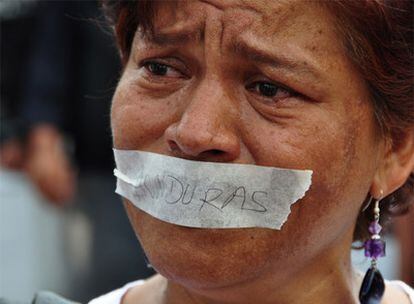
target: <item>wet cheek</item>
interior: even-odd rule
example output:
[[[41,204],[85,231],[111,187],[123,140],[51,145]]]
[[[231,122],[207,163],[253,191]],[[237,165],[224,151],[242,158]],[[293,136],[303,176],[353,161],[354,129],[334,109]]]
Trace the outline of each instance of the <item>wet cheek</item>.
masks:
[[[137,93],[132,87],[123,86],[118,88],[114,96],[111,114],[111,121],[114,144],[115,148],[126,149],[138,149],[148,144],[162,136],[165,130],[174,118],[175,111],[171,109],[169,100],[153,102],[146,95]]]

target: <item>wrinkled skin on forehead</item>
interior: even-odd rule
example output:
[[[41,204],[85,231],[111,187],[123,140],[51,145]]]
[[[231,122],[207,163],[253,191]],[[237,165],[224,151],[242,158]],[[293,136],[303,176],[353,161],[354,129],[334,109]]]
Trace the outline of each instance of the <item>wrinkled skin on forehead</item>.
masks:
[[[137,31],[130,58],[113,99],[112,126],[115,148],[146,151],[203,161],[253,164],[298,169],[311,169],[314,173],[311,187],[304,198],[295,204],[287,221],[280,231],[265,229],[191,229],[162,222],[142,212],[126,201],[126,207],[133,227],[143,246],[152,265],[164,276],[198,294],[219,299],[229,290],[236,291],[227,298],[235,303],[253,303],[261,293],[271,300],[273,292],[286,296],[291,285],[312,290],[306,295],[323,294],[324,283],[335,277],[344,294],[335,294],[348,303],[353,303],[355,296],[350,281],[349,249],[358,212],[369,191],[380,160],[381,143],[368,95],[359,76],[345,55],[329,14],[314,1],[221,1],[162,2],[159,6],[154,22],[155,36],[163,37],[161,41]],[[258,82],[277,84],[282,88],[271,98],[262,95]],[[146,64],[151,61],[168,66],[166,75],[152,75]],[[291,303],[312,303],[298,294],[292,295]],[[315,287],[309,282],[319,282]]]

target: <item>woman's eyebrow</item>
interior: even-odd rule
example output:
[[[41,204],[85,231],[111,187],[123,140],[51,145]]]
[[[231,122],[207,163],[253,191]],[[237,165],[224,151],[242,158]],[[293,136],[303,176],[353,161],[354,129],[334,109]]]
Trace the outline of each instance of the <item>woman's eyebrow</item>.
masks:
[[[178,30],[167,32],[155,31],[143,33],[141,32],[139,33],[145,42],[152,44],[159,47],[168,46],[175,46],[182,45],[186,44],[190,42],[202,42],[204,39],[204,31],[201,29],[193,30],[195,29],[186,29],[184,30]]]
[[[291,57],[285,55],[279,54],[275,54],[262,48],[251,45],[244,41],[233,41],[230,45],[229,49],[233,53],[243,58],[260,64],[268,65],[281,69],[291,70],[298,73],[303,73],[308,74],[313,77],[319,79],[323,79],[322,75],[319,70],[312,61],[306,58],[308,56],[304,56],[301,58],[291,56]]]

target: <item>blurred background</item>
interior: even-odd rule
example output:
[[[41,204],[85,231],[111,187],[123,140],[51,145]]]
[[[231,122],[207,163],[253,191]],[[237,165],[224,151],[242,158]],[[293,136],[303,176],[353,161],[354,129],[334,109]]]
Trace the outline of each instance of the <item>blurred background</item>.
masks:
[[[145,261],[142,252],[129,224],[120,199],[114,192],[115,182],[112,172],[114,167],[109,119],[110,101],[120,73],[120,63],[114,42],[97,3],[93,1],[61,1],[7,0],[0,2],[1,65],[0,198],[0,296],[26,301],[32,298],[35,291],[41,289],[52,290],[72,299],[83,302],[121,286],[130,281],[147,277],[153,273]]]
[[[130,227],[120,199],[114,194],[115,180],[112,174],[113,166],[109,117],[110,101],[121,69],[115,44],[96,1],[72,1],[0,0],[1,75],[0,142],[0,296],[20,301],[29,301],[37,290],[44,289],[51,290],[73,300],[84,302],[123,285],[127,282],[150,276],[153,272],[148,266],[139,244]],[[414,287],[414,211],[394,223],[387,239],[387,257],[380,260],[379,266],[386,279],[401,279]],[[364,273],[369,266],[369,260],[364,257],[362,251],[354,250],[352,256],[355,266]]]

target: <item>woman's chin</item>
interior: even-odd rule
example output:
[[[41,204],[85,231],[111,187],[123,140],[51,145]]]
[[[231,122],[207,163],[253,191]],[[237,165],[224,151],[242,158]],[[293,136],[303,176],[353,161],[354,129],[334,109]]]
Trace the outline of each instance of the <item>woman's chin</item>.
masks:
[[[131,222],[145,252],[152,266],[162,275],[172,281],[191,288],[200,289],[218,288],[236,284],[252,279],[266,270],[272,247],[269,243],[274,241],[274,232],[264,229],[205,229],[185,227],[176,225],[161,221],[138,209],[128,202],[126,208]]]

